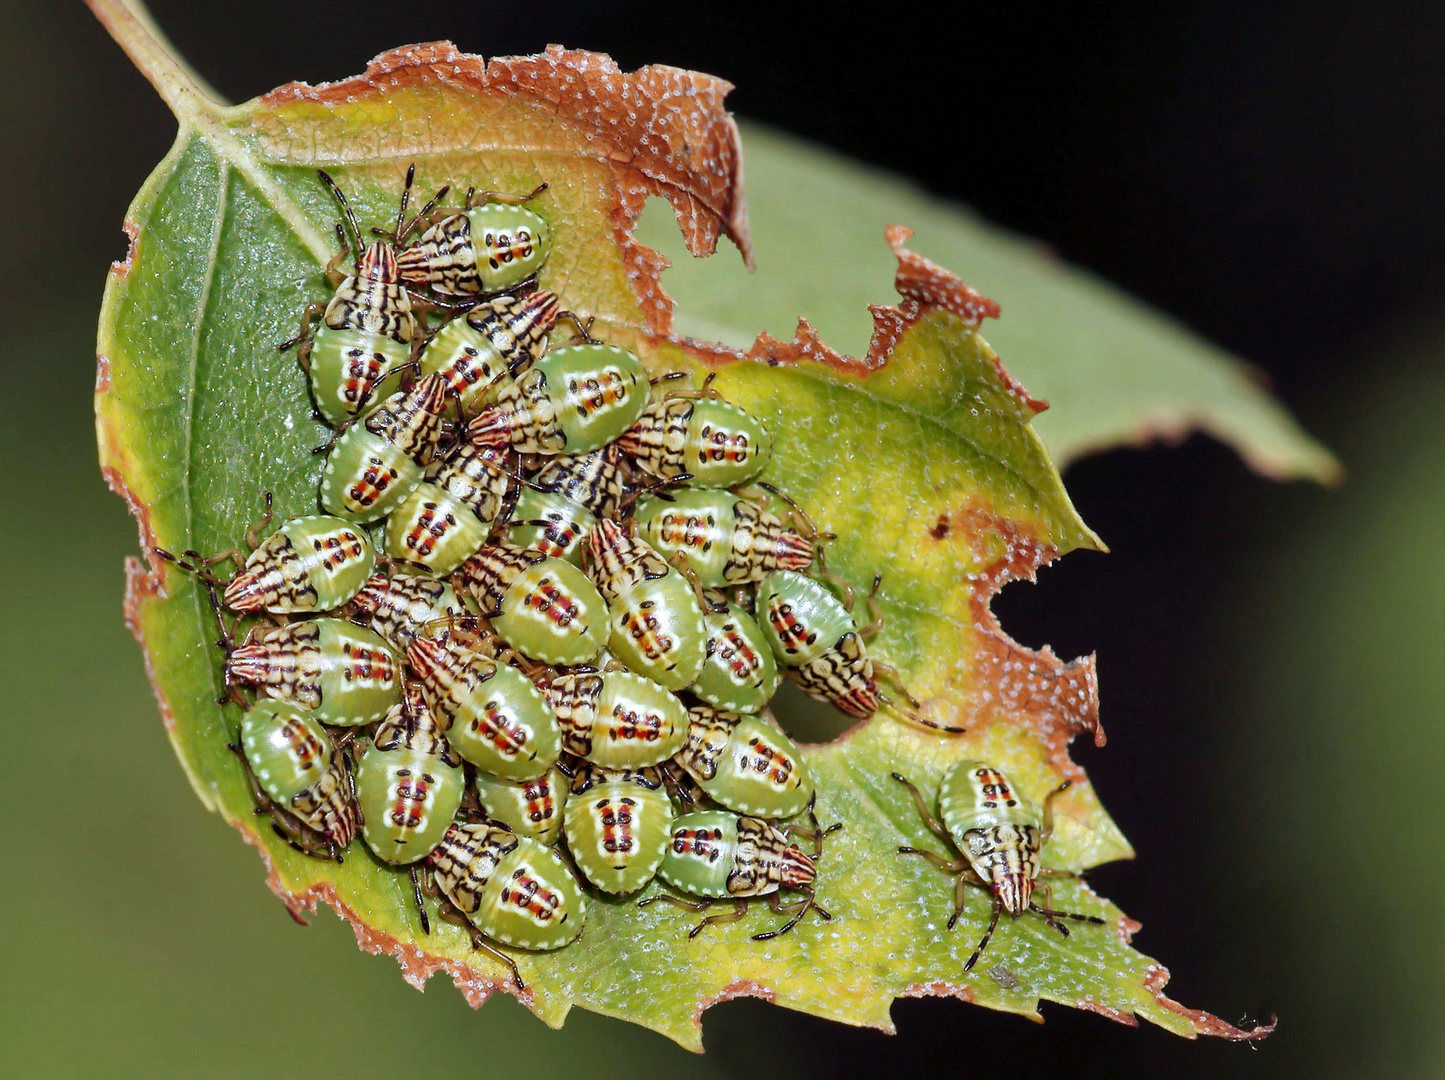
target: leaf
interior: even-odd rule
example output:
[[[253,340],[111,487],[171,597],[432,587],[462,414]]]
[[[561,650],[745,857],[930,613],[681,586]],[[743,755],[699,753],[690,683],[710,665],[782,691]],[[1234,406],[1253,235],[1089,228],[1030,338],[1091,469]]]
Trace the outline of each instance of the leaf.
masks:
[[[749,215],[756,227],[758,273],[749,275],[733,261],[688,259],[662,215],[644,214],[638,236],[673,260],[663,282],[678,305],[677,329],[746,350],[760,328],[789,337],[799,314],[839,348],[861,349],[871,328],[864,303],[879,299],[890,259],[875,239],[886,224],[903,221],[915,228],[922,252],[987,287],[1008,317],[989,336],[1013,373],[1053,406],[1035,425],[1059,466],[1118,444],[1139,445],[1158,438],[1176,442],[1197,428],[1232,446],[1253,468],[1267,476],[1337,482],[1343,473],[1331,453],[1308,436],[1263,386],[1258,372],[1096,277],[1062,262],[1039,244],[983,222],[966,208],[930,197],[910,183],[757,124],[744,124]]]
[[[1076,733],[1101,741],[1092,657],[1067,663],[1012,643],[987,609],[996,589],[1066,551],[1100,544],[1075,513],[1029,420],[1039,407],[1005,372],[975,327],[990,303],[902,247],[908,230],[892,230],[903,302],[875,310],[874,351],[861,361],[840,356],[805,333],[796,345],[759,337],[751,359],[671,333],[671,304],[656,280],[662,261],[631,234],[647,196],[667,198],[690,251],[704,255],[724,235],[749,254],[736,130],[721,104],[728,84],[704,75],[651,66],[625,76],[605,57],[553,48],[540,56],[482,61],[441,42],[384,53],[361,78],[314,88],[295,83],[234,109],[207,102],[130,8],[96,0],[98,13],[171,103],[182,125],[177,143],[139,194],[127,222],[132,252],[112,270],[101,319],[96,404],[103,473],[137,516],[143,548],[215,550],[234,543],[270,489],[283,516],[312,510],[320,463],[309,451],[322,437],[293,361],[275,352],[307,301],[322,298],[332,210],[312,171],[322,164],[353,194],[365,221],[387,220],[407,165],[416,161],[423,188],[447,182],[514,191],[550,181],[543,205],[558,240],[542,281],[574,309],[597,316],[607,339],[637,349],[654,371],[713,368],[724,395],[763,416],[778,438],[770,476],[841,536],[831,553],[839,571],[861,586],[882,570],[888,621],[877,644],[937,716],[968,724],[967,736],[938,736],[882,715],[808,751],[825,819],[845,822],[823,860],[820,896],[836,917],[762,945],[746,938],[773,918],[766,910],[688,943],[683,914],[594,898],[582,942],[555,953],[517,955],[529,988],[521,997],[545,1022],[559,1026],[573,1005],[632,1020],[700,1049],[700,1013],[713,1002],[750,994],[841,1021],[890,1029],[889,1006],[897,995],[948,994],[1033,1016],[1041,998],[1090,1008],[1130,1024],[1139,1015],[1179,1033],[1258,1037],[1164,997],[1165,970],[1128,946],[1136,924],[1077,882],[1060,889],[1059,903],[1109,919],[1064,941],[1029,918],[1000,929],[986,969],[960,976],[987,904],[977,896],[957,934],[942,931],[953,889],[946,876],[895,854],[899,843],[932,844],[890,770],[933,785],[949,762],[974,754],[997,762],[1034,796],[1071,777],[1047,863],[1077,871],[1132,854],[1066,749]],[[126,607],[175,749],[202,802],[235,825],[266,861],[270,886],[296,915],[325,901],[353,925],[362,948],[394,955],[413,984],[444,971],[478,1005],[506,976],[449,924],[420,934],[405,877],[354,845],[341,867],[301,857],[257,825],[240,768],[224,747],[238,716],[214,703],[220,687],[213,626],[201,592],[181,573],[130,559]]]

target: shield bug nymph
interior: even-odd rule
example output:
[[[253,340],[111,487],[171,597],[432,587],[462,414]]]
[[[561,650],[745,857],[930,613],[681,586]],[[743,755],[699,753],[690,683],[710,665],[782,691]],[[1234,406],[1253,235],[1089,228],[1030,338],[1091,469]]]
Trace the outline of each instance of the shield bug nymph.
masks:
[[[319,488],[320,503],[327,512],[363,523],[375,522],[394,511],[423,480],[425,468],[433,462],[441,441],[445,400],[445,383],[440,375],[425,376],[410,389],[392,395],[363,417],[353,421],[334,441],[327,458]]]
[[[656,769],[608,770],[582,762],[577,768],[567,800],[564,818],[568,849],[584,877],[603,892],[620,895],[634,893],[650,882],[664,859],[676,810]]]
[[[1070,932],[1060,918],[1103,925],[1100,917],[1053,910],[1047,878],[1078,876],[1069,872],[1041,869],[1040,854],[1053,832],[1053,801],[1072,784],[1068,780],[1047,794],[1041,811],[1011,783],[1002,771],[981,761],[967,760],[956,763],[943,776],[938,799],[940,818],[933,813],[919,790],[900,773],[892,773],[893,778],[907,787],[924,822],[933,833],[962,855],[954,860],[908,846],[898,848],[901,854],[916,855],[956,875],[955,906],[946,926],[952,929],[964,911],[965,882],[989,892],[993,908],[988,927],[962,970],[971,970],[989,943],[1002,911],[1014,918],[1032,910],[1066,938]],[[1045,905],[1036,904],[1031,896],[1039,878],[1044,878]]]
[[[608,769],[639,769],[661,763],[677,752],[686,738],[688,723],[687,711],[675,695],[656,682],[624,669],[610,669],[599,672],[570,673],[551,680],[544,692],[560,723],[563,748],[570,754]]]
[[[266,514],[245,532],[248,555],[234,548],[206,558],[189,549],[179,557],[162,548],[153,549],[156,555],[200,577],[214,599],[236,613],[249,614],[264,611],[276,614],[310,613],[331,610],[348,602],[360,589],[375,568],[376,554],[368,533],[355,524],[339,517],[316,515],[290,519],[262,542],[257,538],[272,520],[271,496],[266,495]],[[230,579],[219,579],[208,567],[230,560],[239,568]]]
[[[311,856],[342,861],[342,850],[351,842],[357,829],[358,815],[353,780],[345,758],[317,719],[292,703],[265,698],[252,705],[243,716],[237,741],[229,747],[240,758],[260,813],[270,813],[276,834],[298,851]]]
[[[400,252],[397,259],[400,279],[415,288],[427,288],[441,296],[464,300],[513,289],[534,278],[550,254],[551,236],[546,219],[525,205],[547,189],[545,181],[524,196],[468,190],[460,211],[449,214],[423,231],[414,244]]]
[[[609,633],[604,600],[581,570],[566,561],[504,543],[483,546],[453,574],[454,587],[480,604],[483,614],[505,641],[523,655],[550,664],[576,665],[590,663],[601,651]]]
[[[580,454],[599,448],[617,438],[637,421],[649,401],[650,382],[639,358],[627,350],[590,341],[550,351],[511,384],[498,391],[495,404],[482,409],[468,422],[467,437],[478,446],[508,447],[527,454]]]
[[[762,507],[727,490],[683,488],[645,498],[638,503],[637,517],[640,536],[665,555],[686,554],[688,564],[704,587],[717,588],[759,581],[776,570],[806,571],[815,557],[812,536],[805,536]]]
[[[444,576],[452,572],[485,543],[494,522],[503,509],[513,480],[498,451],[461,445],[445,458],[431,462],[423,480],[386,520],[384,548],[390,557]]]
[[[401,662],[390,645],[374,632],[338,618],[321,618],[276,626],[254,625],[243,644],[231,651],[223,668],[227,688],[237,683],[253,686],[270,697],[294,703],[328,726],[365,726],[381,720],[401,699]]]
[[[415,683],[407,687],[402,701],[391,710],[376,731],[371,747],[363,754],[356,770],[356,788],[362,812],[362,835],[367,844],[380,859],[395,865],[411,864],[427,855],[439,842],[457,812],[465,791],[465,779],[460,758],[447,742]]]
[[[699,913],[721,898],[735,901],[732,911],[704,917],[687,935],[693,938],[709,925],[737,921],[745,916],[751,900],[765,896],[772,911],[790,916],[786,923],[776,929],[752,935],[755,941],[767,940],[792,930],[810,909],[827,922],[833,917],[816,900],[814,882],[824,836],[840,828],[840,824],[821,829],[809,804],[810,827],[792,825],[780,827],[762,819],[723,811],[701,811],[682,815],[673,822],[671,842],[658,873],[669,885],[703,900],[696,902],[661,893],[638,902],[641,907],[660,900]],[[793,837],[813,840],[813,853],[805,853]],[[779,890],[800,892],[798,900],[783,901]]]
[[[562,833],[565,804],[571,781],[558,765],[554,765],[542,775],[528,780],[510,780],[478,771],[473,782],[478,801],[488,817],[505,825],[520,835],[528,837],[548,846],[554,845]]]
[[[676,692],[696,681],[706,659],[708,641],[699,596],[692,582],[641,539],[631,536],[613,520],[599,520],[589,539],[589,576],[608,605],[610,633],[609,650],[632,670]]]
[[[773,438],[761,421],[743,409],[724,400],[710,386],[711,374],[699,390],[670,390],[643,410],[635,425],[620,436],[618,445],[649,473],[665,480],[688,474],[693,488],[726,488],[745,483],[761,472],[772,456]]]
[[[519,296],[503,295],[484,302],[469,310],[464,316],[448,321],[428,342],[418,358],[421,374],[440,373],[447,381],[450,392],[456,395],[458,408],[463,418],[474,414],[481,406],[493,403],[498,393],[526,368],[540,359],[546,349],[548,335],[556,324],[560,307],[556,294],[545,289]]]
[[[437,914],[469,931],[474,949],[487,953],[509,968],[519,990],[526,988],[514,959],[492,946],[491,941],[529,950],[547,951],[565,947],[581,933],[585,918],[585,902],[574,875],[554,852],[536,841],[496,825],[453,821],[439,845],[425,859],[423,872],[413,876],[416,901],[424,930],[430,928],[421,893],[443,897]]]
[[[448,739],[462,757],[483,771],[514,780],[528,780],[542,775],[557,761],[561,748],[558,722],[541,692],[523,673],[500,659],[491,658],[472,646],[482,640],[449,631],[443,638],[419,636],[409,649],[408,658],[419,684]]]
[[[778,571],[767,578],[759,585],[756,600],[759,622],[779,663],[786,667],[790,676],[808,695],[830,703],[849,715],[866,719],[884,705],[922,725],[945,731],[963,730],[933,721],[919,711],[920,707],[905,688],[896,669],[871,657],[865,643],[883,624],[874,599],[882,576],[876,576],[868,600],[873,619],[861,628],[853,617],[851,588],[842,582],[846,598],[841,600],[819,581],[792,571]],[[908,698],[911,709],[892,701],[878,691],[878,677],[886,678]]]
[[[783,677],[767,639],[751,614],[716,590],[708,590],[703,593],[705,631],[707,635],[707,655],[698,677],[688,689],[694,696],[717,708],[742,713],[756,712],[764,708],[773,697]]]
[[[357,413],[391,374],[406,363],[425,333],[399,272],[396,247],[446,192],[446,187],[409,223],[405,220],[415,170],[413,165],[408,171],[395,229],[390,239],[364,244],[358,222],[342,190],[323,169],[317,173],[339,204],[351,234],[341,225],[336,226],[342,249],[326,267],[336,289],[329,303],[307,306],[298,336],[278,346],[282,351],[299,344],[298,361],[308,375],[314,400],[323,418],[335,427]],[[344,276],[338,268],[355,252],[353,273]],[[311,324],[319,315],[323,324],[312,333]]]
[[[789,818],[805,810],[814,795],[814,784],[797,746],[776,725],[757,715],[743,715],[701,705],[689,710],[690,723],[687,743],[674,758],[711,799],[737,813],[767,818]]]

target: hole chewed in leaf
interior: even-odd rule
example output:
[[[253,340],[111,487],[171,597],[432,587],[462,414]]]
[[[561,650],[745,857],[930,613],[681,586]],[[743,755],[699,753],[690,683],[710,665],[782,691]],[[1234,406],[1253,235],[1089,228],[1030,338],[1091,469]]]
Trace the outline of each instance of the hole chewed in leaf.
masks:
[[[957,931],[946,931],[953,881],[929,865],[897,856],[899,844],[936,845],[890,772],[900,771],[931,792],[948,765],[967,756],[993,761],[1035,800],[1070,778],[1044,865],[1074,872],[1132,854],[1066,749],[1078,733],[1101,739],[1093,658],[1068,662],[1012,643],[987,608],[997,588],[1074,549],[1102,546],[1078,517],[1029,421],[1044,406],[1009,377],[977,327],[998,308],[947,272],[906,250],[907,229],[887,230],[897,261],[898,306],[873,306],[874,334],[865,358],[842,357],[802,322],[789,344],[762,334],[745,353],[673,334],[672,305],[658,281],[666,261],[632,236],[647,196],[668,198],[690,251],[707,255],[725,235],[751,260],[739,143],[721,79],[653,65],[625,74],[607,57],[553,46],[538,56],[482,60],[441,42],[389,51],[356,79],[314,87],[294,83],[232,110],[209,103],[122,5],[92,0],[183,121],[177,144],[139,194],[130,216],[146,240],[134,246],[128,272],[110,275],[99,339],[110,372],[95,400],[103,469],[140,521],[145,545],[216,552],[237,544],[268,490],[280,518],[315,512],[319,466],[304,377],[277,349],[308,302],[324,299],[335,209],[314,176],[319,165],[335,176],[367,226],[388,223],[407,167],[416,164],[418,188],[522,192],[549,183],[533,205],[554,232],[554,253],[538,279],[607,342],[636,350],[652,374],[715,372],[717,390],[767,423],[776,449],[765,476],[832,533],[828,564],[863,594],[878,573],[883,626],[871,646],[935,717],[967,730],[947,736],[882,713],[802,752],[816,779],[820,820],[843,823],[818,863],[817,894],[834,919],[802,922],[785,937],[757,943],[748,936],[777,925],[766,908],[689,940],[687,912],[590,899],[582,938],[551,954],[511,950],[528,987],[521,999],[548,1024],[560,1025],[573,1005],[628,1019],[700,1049],[700,1014],[710,1003],[747,994],[848,1023],[891,1029],[889,1006],[901,994],[948,993],[990,1007],[1031,1014],[1044,999],[1152,1021],[1184,1034],[1239,1035],[1214,1017],[1182,1011],[1160,994],[1162,968],[1128,946],[1133,923],[1075,879],[1056,884],[1059,907],[1102,917],[1107,926],[1081,925],[1066,941],[1038,919],[1003,920],[989,953],[1011,979],[962,972],[988,904],[975,889]],[[215,701],[220,687],[214,620],[200,588],[168,566],[150,571],[131,560],[127,607],[176,751],[197,792],[262,851],[271,887],[295,914],[324,901],[351,923],[363,948],[395,955],[413,984],[445,970],[475,1005],[498,987],[514,990],[504,968],[448,923],[421,934],[406,877],[353,844],[340,865],[299,856],[258,822],[240,765],[226,748],[240,713]]]

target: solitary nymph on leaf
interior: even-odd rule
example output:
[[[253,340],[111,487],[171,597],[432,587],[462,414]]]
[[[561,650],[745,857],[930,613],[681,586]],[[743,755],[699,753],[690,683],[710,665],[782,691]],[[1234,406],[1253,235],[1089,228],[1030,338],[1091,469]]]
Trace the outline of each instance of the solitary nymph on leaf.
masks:
[[[1142,1017],[1185,1036],[1258,1039],[1273,1025],[1240,1029],[1164,995],[1166,969],[1130,945],[1138,926],[1077,875],[1134,853],[1101,804],[1068,745],[1077,735],[1104,746],[1094,660],[1023,648],[996,621],[992,597],[1073,549],[1104,548],[1075,511],[1031,419],[1045,408],[1007,370],[979,332],[999,307],[952,273],[909,250],[910,230],[900,222],[878,239],[896,258],[895,304],[872,304],[873,333],[865,355],[834,350],[801,318],[791,341],[760,332],[747,349],[682,334],[662,283],[668,262],[634,230],[650,197],[668,204],[693,256],[710,256],[725,238],[752,265],[742,145],[719,78],[657,65],[623,73],[607,56],[552,46],[534,56],[484,59],[439,41],[384,52],[357,78],[314,86],[294,82],[237,107],[220,104],[169,52],[150,22],[119,0],[91,0],[95,12],[173,108],[179,138],[129,210],[130,253],[110,273],[100,324],[95,414],[103,473],[139,523],[143,559],[127,560],[126,606],[174,749],[202,802],[235,826],[262,856],[269,886],[296,918],[325,902],[354,928],[360,947],[393,956],[418,988],[446,973],[474,1006],[497,990],[513,993],[551,1026],[576,1005],[656,1030],[701,1050],[701,1014],[739,995],[891,1032],[890,1006],[900,996],[951,996],[1037,1017],[1041,1001],[1090,1009],[1130,1025]],[[223,681],[223,657],[206,582],[155,552],[219,552],[238,545],[270,497],[276,524],[324,512],[323,458],[312,451],[333,436],[294,354],[276,346],[293,337],[307,305],[325,305],[334,291],[339,188],[358,222],[352,249],[380,242],[371,230],[396,234],[398,199],[409,181],[419,205],[446,186],[450,192],[417,233],[461,209],[463,193],[510,193],[550,245],[532,278],[443,303],[435,284],[417,287],[417,348],[404,343],[376,393],[351,402],[367,418],[340,439],[383,428],[369,409],[389,394],[441,386],[407,369],[424,336],[477,313],[515,284],[518,296],[495,310],[548,323],[550,345],[508,373],[518,387],[611,371],[597,393],[622,385],[618,355],[640,359],[639,375],[615,394],[649,391],[654,408],[726,408],[757,422],[772,440],[761,474],[745,482],[781,519],[793,524],[772,571],[697,597],[688,583],[705,568],[659,557],[636,537],[650,535],[665,552],[663,513],[690,498],[648,440],[649,412],[620,419],[617,445],[656,474],[631,472],[627,491],[557,561],[555,588],[598,586],[607,612],[632,601],[630,570],[607,579],[598,566],[660,566],[643,579],[681,582],[669,602],[727,621],[730,602],[756,603],[755,615],[787,670],[788,620],[815,588],[863,629],[871,589],[879,620],[867,652],[877,684],[835,695],[825,741],[794,747],[771,724],[733,720],[689,693],[699,670],[576,672],[479,585],[471,624],[492,622],[523,657],[486,662],[528,685],[535,707],[576,719],[589,679],[640,702],[654,690],[693,709],[682,718],[678,752],[691,758],[629,761],[621,779],[597,748],[603,730],[562,727],[561,750],[593,755],[571,778],[462,741],[461,705],[431,688],[452,657],[452,622],[383,647],[355,637],[354,588],[333,623],[313,632],[404,664],[396,681],[317,716],[339,757],[389,753],[437,773],[436,786],[502,819],[506,780],[681,820],[690,806],[667,803],[702,784],[693,832],[679,831],[656,863],[590,871],[579,840],[606,834],[614,817],[569,820],[505,858],[528,852],[526,872],[576,890],[569,931],[542,949],[492,933],[485,949],[465,927],[433,916],[426,927],[392,835],[391,863],[374,854],[383,813],[365,800],[341,861],[302,852],[259,817],[246,766],[230,748],[241,729],[245,694]],[[789,932],[768,936],[784,919],[760,901],[688,937],[699,917],[647,900],[707,895],[681,862],[684,833],[765,850],[792,825],[807,872],[782,865],[783,886],[803,884]],[[795,784],[782,802],[748,810],[708,809],[707,799],[747,798],[745,775],[713,775],[703,749],[682,747],[683,729],[797,756],[814,796]],[[989,835],[1033,838],[991,940],[970,963],[995,908],[992,893],[969,879],[961,832],[931,829],[988,806],[1009,817]],[[536,479],[546,452],[522,444],[496,413],[447,401],[439,439],[473,440],[472,473],[427,471],[427,482],[460,483],[490,459]],[[436,574],[506,577],[546,531],[519,515],[490,544],[531,527],[530,539],[463,554]],[[387,524],[330,504],[359,543],[395,555]],[[786,731],[802,697],[779,697],[773,712]],[[546,484],[507,487],[504,499],[541,499]],[[693,481],[714,464],[706,452],[687,460]],[[841,824],[816,851],[808,827]],[[309,542],[322,525],[287,526]]]

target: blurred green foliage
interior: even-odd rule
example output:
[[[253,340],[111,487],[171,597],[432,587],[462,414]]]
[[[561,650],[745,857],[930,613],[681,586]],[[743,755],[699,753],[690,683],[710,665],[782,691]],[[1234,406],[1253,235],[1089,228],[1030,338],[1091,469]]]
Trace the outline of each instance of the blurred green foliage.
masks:
[[[1445,529],[1445,327],[1437,321],[1374,357],[1367,370],[1332,393],[1332,441],[1350,473],[1347,484],[1329,499],[1303,499],[1291,492],[1248,527],[1237,574],[1215,613],[1220,647],[1216,660],[1224,724],[1213,754],[1222,850],[1236,839],[1248,853],[1229,871],[1239,877],[1227,890],[1246,897],[1259,915],[1240,927],[1232,955],[1260,957],[1274,984],[1258,988],[1286,1014],[1288,1075],[1400,1077],[1445,1076],[1445,1030],[1437,1019],[1445,994],[1445,924],[1439,907],[1445,886],[1445,782],[1445,578],[1439,557]]]

